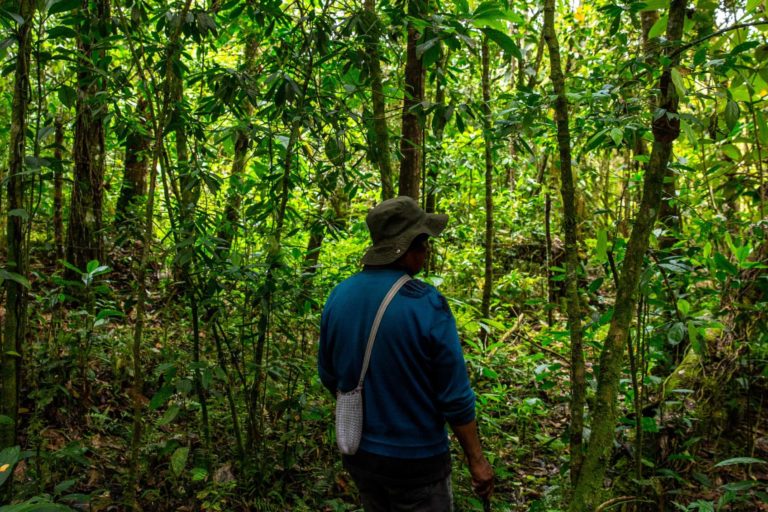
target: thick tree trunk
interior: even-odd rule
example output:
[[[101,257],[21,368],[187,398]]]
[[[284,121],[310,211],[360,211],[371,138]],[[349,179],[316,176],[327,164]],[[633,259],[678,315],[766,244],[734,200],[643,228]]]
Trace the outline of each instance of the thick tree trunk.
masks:
[[[27,330],[27,295],[25,286],[20,282],[26,280],[28,274],[26,237],[24,231],[26,222],[23,215],[10,214],[13,210],[24,211],[25,182],[24,169],[27,110],[29,99],[29,75],[31,28],[31,20],[35,7],[35,2],[31,0],[22,0],[17,7],[25,22],[17,27],[18,53],[16,61],[11,117],[7,191],[7,204],[9,213],[7,217],[7,259],[5,265],[6,270],[17,275],[17,279],[6,279],[2,282],[5,289],[5,315],[0,356],[0,414],[8,419],[0,422],[0,450],[16,445],[20,370],[22,361],[23,345]]]
[[[147,192],[147,176],[149,165],[152,137],[143,129],[137,129],[128,134],[125,143],[125,150],[124,173],[121,188],[116,207],[115,218],[115,225],[125,229],[129,239],[136,238],[140,231],[137,216],[140,206],[139,201]],[[141,97],[137,102],[136,111],[137,119],[142,126],[147,126],[146,120],[149,114],[147,101]]]
[[[484,150],[485,168],[485,251],[484,264],[485,262],[484,280],[481,309],[481,314],[484,319],[490,318],[490,306],[493,283],[493,239],[494,235],[493,226],[493,170],[494,166],[493,157],[492,122],[492,114],[490,106],[490,81],[488,37],[484,35],[481,49],[482,71],[482,98]],[[487,342],[488,330],[481,330],[481,337],[483,344]]]
[[[650,160],[645,172],[642,200],[632,229],[620,275],[614,312],[601,355],[591,437],[570,507],[570,512],[581,512],[592,511],[598,506],[605,472],[613,443],[616,417],[616,402],[624,354],[636,301],[636,291],[649,241],[649,236],[656,220],[662,198],[664,180],[674,141],[679,135],[678,97],[671,79],[671,68],[677,64],[677,58],[672,55],[670,64],[664,68],[660,81],[658,107],[668,113],[653,121],[654,140]],[[685,16],[686,0],[672,0],[668,16],[667,37],[671,49],[681,39]]]
[[[365,24],[365,31],[363,38],[365,45],[367,64],[370,75],[373,113],[373,131],[375,136],[373,146],[376,164],[379,168],[381,177],[381,199],[385,200],[394,197],[395,193],[393,184],[391,159],[389,143],[389,132],[386,119],[386,98],[383,92],[383,82],[379,48],[379,42],[382,36],[381,31],[381,23],[375,11],[375,0],[365,0],[364,4]]]
[[[105,146],[104,120],[107,113],[107,103],[104,99],[105,79],[99,68],[105,52],[104,46],[109,32],[110,8],[109,0],[99,0],[95,5],[95,13],[88,10],[91,6],[89,0],[84,0],[81,10],[85,25],[78,41],[79,65],[77,76],[78,89],[74,141],[74,173],[68,226],[66,255],[68,262],[83,270],[90,260],[103,261],[102,222],[102,212]],[[70,277],[75,277],[69,270]]]
[[[571,345],[571,381],[572,393],[570,405],[571,419],[570,432],[571,480],[574,484],[580,473],[583,459],[583,419],[585,403],[585,365],[583,349],[580,300],[578,282],[579,267],[578,246],[578,226],[576,194],[572,170],[568,107],[564,77],[561,65],[560,50],[554,23],[555,11],[555,0],[545,0],[543,37],[549,49],[552,81],[556,97],[555,104],[555,115],[560,162],[561,193],[563,202],[564,233],[565,241],[566,295],[565,301]]]
[[[402,156],[399,179],[399,195],[409,196],[418,201],[420,193],[421,179],[421,152],[423,137],[421,119],[418,111],[420,103],[424,100],[424,69],[422,59],[417,56],[417,48],[420,37],[419,32],[413,24],[409,22],[407,30],[407,45],[402,120],[402,131],[400,149]],[[419,16],[423,13],[419,7],[422,0],[409,0],[408,7],[409,15],[413,17]]]

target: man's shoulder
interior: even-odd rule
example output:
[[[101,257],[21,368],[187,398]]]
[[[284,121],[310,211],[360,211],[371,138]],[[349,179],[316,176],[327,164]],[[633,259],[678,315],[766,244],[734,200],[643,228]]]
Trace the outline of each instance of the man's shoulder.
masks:
[[[406,297],[414,299],[419,299],[430,305],[433,309],[450,311],[446,299],[434,286],[417,279],[410,279],[401,289],[400,294]]]

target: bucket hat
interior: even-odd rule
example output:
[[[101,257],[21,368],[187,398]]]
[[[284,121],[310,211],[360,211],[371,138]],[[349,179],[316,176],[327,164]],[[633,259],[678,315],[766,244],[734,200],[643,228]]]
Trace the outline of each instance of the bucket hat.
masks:
[[[367,251],[361,260],[364,265],[384,265],[394,262],[405,253],[414,239],[421,234],[426,234],[432,236],[438,236],[445,228],[449,217],[444,214],[427,214],[412,197],[406,196],[402,196],[386,200],[377,205],[368,212],[366,220],[373,244]]]

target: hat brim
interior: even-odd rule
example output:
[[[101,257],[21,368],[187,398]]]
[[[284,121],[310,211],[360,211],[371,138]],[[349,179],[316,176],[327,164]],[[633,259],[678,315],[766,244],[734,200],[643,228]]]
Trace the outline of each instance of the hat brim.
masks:
[[[438,236],[447,227],[448,215],[444,214],[427,214],[422,221],[400,234],[396,239],[389,239],[384,242],[371,246],[366,252],[362,259],[363,265],[386,265],[392,263],[404,255],[414,239],[418,236],[424,234],[434,237]]]

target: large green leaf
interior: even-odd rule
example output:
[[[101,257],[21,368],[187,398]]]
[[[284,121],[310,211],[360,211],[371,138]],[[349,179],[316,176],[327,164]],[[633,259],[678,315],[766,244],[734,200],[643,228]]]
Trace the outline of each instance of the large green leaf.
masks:
[[[174,451],[171,457],[171,462],[170,466],[172,471],[175,476],[180,476],[186,466],[190,449],[189,447],[180,447]]]
[[[751,457],[736,457],[734,458],[726,459],[714,465],[714,467],[723,467],[732,465],[751,464],[768,464],[768,462],[762,459]]]
[[[18,446],[4,448],[0,453],[0,487],[12,475],[14,466],[18,462],[20,454],[20,447]]]

